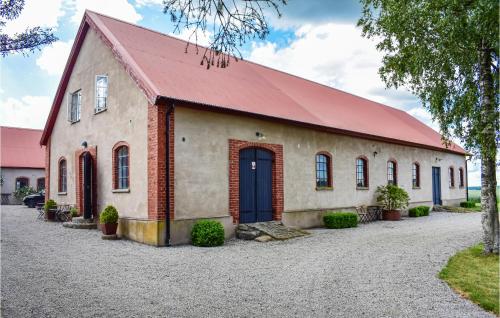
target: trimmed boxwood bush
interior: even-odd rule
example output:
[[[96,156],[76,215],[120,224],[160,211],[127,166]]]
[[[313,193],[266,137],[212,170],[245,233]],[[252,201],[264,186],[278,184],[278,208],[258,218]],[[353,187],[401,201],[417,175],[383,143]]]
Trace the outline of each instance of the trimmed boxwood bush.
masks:
[[[460,207],[467,208],[474,208],[476,205],[476,203],[472,201],[463,201],[465,202],[460,202]]]
[[[346,212],[336,212],[338,213],[331,212],[327,212],[323,217],[323,221],[326,228],[335,229],[357,227],[358,221],[358,217],[356,213]]]
[[[116,224],[118,221],[119,216],[118,213],[117,209],[113,206],[112,205],[108,205],[100,214],[99,218],[101,224]]]
[[[219,246],[224,244],[224,228],[221,222],[216,221],[212,220],[200,220],[195,223],[192,229],[191,234],[191,240],[193,245],[203,247],[208,247]]]
[[[427,216],[429,215],[430,207],[426,206],[419,206],[409,209],[409,216],[412,217],[416,217]]]
[[[53,199],[49,199],[44,205],[44,210],[47,211],[51,209],[56,209],[57,207],[57,203]]]

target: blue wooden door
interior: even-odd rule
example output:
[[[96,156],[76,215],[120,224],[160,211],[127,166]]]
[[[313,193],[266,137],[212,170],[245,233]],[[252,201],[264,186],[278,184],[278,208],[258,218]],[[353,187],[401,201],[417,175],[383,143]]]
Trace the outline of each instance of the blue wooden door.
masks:
[[[432,183],[433,199],[433,203],[437,205],[441,205],[442,204],[441,195],[441,178],[440,167],[432,167]]]
[[[240,223],[248,223],[270,221],[272,220],[272,153],[265,150],[254,148],[248,148],[240,151],[239,173]]]
[[[93,206],[92,197],[92,157],[89,152],[85,152],[83,156],[83,206],[84,212],[83,210],[84,219],[88,219],[92,218],[92,210]]]

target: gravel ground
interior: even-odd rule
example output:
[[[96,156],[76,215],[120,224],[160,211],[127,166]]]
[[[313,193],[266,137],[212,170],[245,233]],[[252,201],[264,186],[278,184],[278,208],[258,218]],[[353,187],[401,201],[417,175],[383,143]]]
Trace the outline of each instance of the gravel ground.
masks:
[[[492,317],[471,302],[461,298],[436,276],[449,257],[459,250],[478,242],[481,236],[480,214],[433,213],[430,217],[405,220],[401,222],[377,222],[345,230],[312,230],[312,236],[280,242],[262,243],[232,240],[218,248],[200,248],[189,246],[166,248],[156,248],[128,241],[103,241],[96,230],[79,230],[63,228],[60,224],[35,221],[35,210],[22,207],[5,206],[1,213],[1,269],[2,317],[148,317],[158,316],[181,317],[469,317]]]

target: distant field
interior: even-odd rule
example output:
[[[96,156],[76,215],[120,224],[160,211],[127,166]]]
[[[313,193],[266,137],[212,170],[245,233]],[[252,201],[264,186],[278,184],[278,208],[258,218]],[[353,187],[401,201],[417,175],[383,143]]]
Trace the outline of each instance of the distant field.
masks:
[[[480,198],[481,192],[479,189],[469,189],[469,197],[470,199],[475,198]],[[499,198],[500,196],[500,188],[497,188],[497,198]]]

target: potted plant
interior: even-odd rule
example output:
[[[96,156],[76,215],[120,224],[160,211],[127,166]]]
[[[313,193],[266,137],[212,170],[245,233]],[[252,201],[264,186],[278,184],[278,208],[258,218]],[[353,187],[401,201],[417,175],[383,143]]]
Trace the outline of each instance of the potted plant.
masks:
[[[383,205],[384,208],[383,213],[383,219],[391,221],[397,221],[401,219],[401,214],[400,209],[403,209],[407,207],[409,202],[409,196],[407,192],[403,189],[395,185],[388,185],[384,186],[379,186],[376,191],[378,195],[376,199],[379,204]]]
[[[71,219],[74,218],[78,217],[78,209],[76,207],[72,207],[69,212],[70,212],[70,217]]]
[[[118,224],[118,220],[119,216],[117,211],[115,207],[110,205],[108,205],[101,213],[99,217],[101,225],[101,229],[104,235],[115,235],[117,231]]]
[[[50,199],[45,203],[44,207],[45,215],[45,219],[50,221],[54,221],[55,219],[56,214],[57,210],[57,204],[54,200]]]

